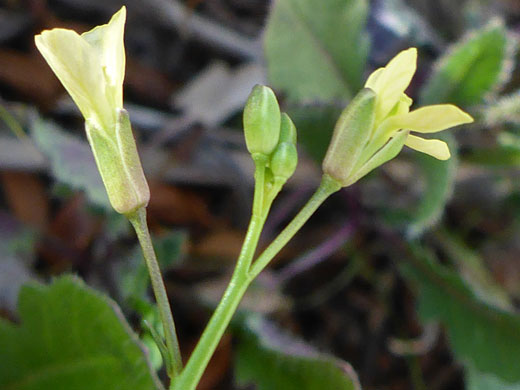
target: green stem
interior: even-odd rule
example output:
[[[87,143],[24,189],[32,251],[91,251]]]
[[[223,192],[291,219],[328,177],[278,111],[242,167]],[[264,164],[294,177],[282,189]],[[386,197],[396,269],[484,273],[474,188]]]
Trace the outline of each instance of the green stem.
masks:
[[[341,185],[335,180],[328,175],[324,175],[321,184],[311,198],[284,230],[280,234],[264,251],[253,264],[250,270],[250,276],[252,280],[260,273],[288,242],[301,228],[323,202],[332,194],[340,189]]]
[[[248,287],[257,275],[301,227],[328,196],[339,189],[340,185],[328,176],[324,176],[320,187],[302,210],[274,242],[270,245],[253,265],[254,270],[250,270],[252,260],[266,217],[265,209],[269,205],[263,205],[263,200],[265,163],[259,162],[255,159],[256,170],[255,175],[256,182],[255,189],[255,198],[253,206],[253,214],[239,258],[234,273],[228,286],[181,375],[175,379],[170,388],[172,390],[195,390],[210,359],[218,345],[221,338]]]
[[[165,335],[165,340],[171,359],[171,366],[168,373],[171,378],[175,378],[182,370],[182,360],[174,322],[171,309],[166,291],[149,232],[146,217],[146,209],[143,206],[133,213],[126,216],[132,224],[135,230],[142,249],[150,277]]]
[[[273,183],[271,189],[264,194],[264,207],[263,214],[266,219],[272,204],[274,200],[281,191],[282,188],[286,181],[287,180],[277,180],[277,178],[275,178]]]
[[[251,282],[251,280],[248,276],[248,269],[264,224],[265,220],[257,216],[253,216],[249,226],[242,250],[233,275],[229,284],[220,302],[212,316],[198,343],[182,373],[174,382],[171,387],[172,390],[194,390],[198,383],[220,341],[236,310],[246,290]]]
[[[170,389],[181,390],[192,390],[196,387],[217,347],[241,300],[251,281],[247,274],[258,243],[265,222],[263,206],[266,160],[262,155],[254,157],[255,167],[255,191],[253,205],[253,213],[235,269],[229,284],[190,358],[185,368],[179,377],[175,379]]]
[[[252,212],[253,210],[253,216],[262,216],[264,213],[264,207],[265,185],[265,172],[268,159],[265,155],[261,154],[255,154],[253,158],[255,165],[255,172],[254,176],[255,180],[255,189]]]

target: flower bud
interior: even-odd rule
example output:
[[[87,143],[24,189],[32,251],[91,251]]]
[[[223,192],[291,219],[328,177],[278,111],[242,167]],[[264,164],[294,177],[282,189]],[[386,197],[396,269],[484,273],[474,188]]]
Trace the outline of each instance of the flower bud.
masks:
[[[131,127],[127,111],[123,109],[118,109],[115,136],[109,138],[104,131],[98,128],[90,121],[86,120],[86,131],[88,139],[94,154],[97,165],[106,188],[111,205],[118,213],[127,214],[139,208],[147,205],[150,197],[149,188],[142,169]]]
[[[278,145],[273,153],[271,157],[270,165],[270,169],[275,179],[280,180],[284,182],[288,180],[294,173],[298,162],[298,158],[297,151],[295,144],[287,142],[283,142]]]
[[[251,154],[262,154],[267,156],[271,154],[274,150],[279,141],[281,116],[278,103],[274,93],[270,88],[262,85],[256,85],[253,89],[246,104],[243,115],[243,122],[247,148]]]
[[[281,113],[281,123],[279,143],[287,142],[292,144],[296,144],[297,140],[297,131],[295,126],[290,117],[285,113]]]
[[[335,180],[344,185],[346,184],[348,179],[351,174],[352,169],[359,158],[366,144],[370,137],[374,122],[375,112],[376,94],[370,89],[366,88],[361,90],[342,113],[337,121],[331,141],[322,165],[323,171]]]

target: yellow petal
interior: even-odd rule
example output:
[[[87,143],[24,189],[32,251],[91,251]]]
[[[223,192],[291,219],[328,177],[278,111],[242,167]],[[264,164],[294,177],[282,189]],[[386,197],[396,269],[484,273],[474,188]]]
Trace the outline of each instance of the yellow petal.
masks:
[[[114,14],[108,24],[99,26],[81,35],[97,52],[111,91],[107,91],[110,99],[113,99],[114,108],[122,108],[123,102],[123,83],[125,72],[124,30],[126,18],[126,7],[123,6],[116,14]]]
[[[412,99],[407,95],[404,93],[403,93],[400,98],[400,100],[399,102],[406,106],[408,109],[413,103],[413,99]]]
[[[374,90],[376,89],[377,81],[379,77],[380,77],[384,70],[384,68],[382,67],[371,73],[366,82],[365,85],[366,88],[370,88]]]
[[[426,139],[412,135],[408,135],[405,145],[420,152],[427,154],[440,160],[446,160],[450,158],[450,152],[447,144],[443,141],[436,139]]]
[[[38,49],[79,108],[84,117],[96,122],[102,128],[108,123],[113,123],[112,119],[115,118],[115,113],[110,113],[110,107],[104,93],[104,77],[99,59],[95,51],[82,37],[72,30],[62,29],[55,29],[44,31],[35,37],[35,42]]]
[[[391,116],[399,116],[407,114],[411,105],[413,102],[413,100],[405,94],[403,93],[397,103],[389,113],[386,119]]]
[[[393,109],[410,83],[416,70],[417,52],[417,48],[411,48],[401,52],[390,61],[382,70],[378,70],[373,74],[372,79],[367,80],[368,84],[370,81],[370,88],[374,90],[378,96],[378,109],[377,118],[381,120]]]
[[[446,104],[442,104],[440,105],[436,105],[426,106],[410,112],[404,115],[400,115],[394,119],[399,123],[401,128],[407,129],[423,133],[431,133],[440,131],[459,125],[473,122],[473,118],[469,115],[454,105]]]

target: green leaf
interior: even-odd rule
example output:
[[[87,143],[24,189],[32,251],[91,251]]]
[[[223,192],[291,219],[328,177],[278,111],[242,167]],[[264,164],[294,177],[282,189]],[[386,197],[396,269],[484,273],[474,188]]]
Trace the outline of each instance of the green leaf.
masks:
[[[148,364],[144,351],[122,315],[117,305],[110,299],[88,287],[77,278],[66,276],[55,280],[51,285],[30,284],[23,287],[19,297],[19,307],[20,325],[16,325],[0,319],[0,389],[5,390],[150,390],[161,387]]]
[[[468,106],[481,103],[484,97],[491,92],[497,91],[509,78],[512,68],[512,61],[514,54],[512,40],[509,39],[505,26],[500,21],[494,21],[485,27],[469,34],[449,49],[437,62],[430,78],[422,90],[420,100],[422,104],[451,103],[462,106]]]
[[[437,61],[432,74],[421,92],[420,101],[421,105],[444,103],[451,103],[464,107],[481,103],[487,95],[496,90],[508,79],[511,72],[513,54],[512,45],[508,37],[507,31],[502,23],[495,21],[487,26],[468,35],[450,49]],[[419,165],[424,173],[426,180],[426,188],[409,227],[408,232],[410,236],[417,236],[437,222],[440,218],[447,203],[452,195],[455,179],[455,172],[458,165],[457,146],[454,138],[449,134],[442,134],[438,138],[447,142],[452,153],[452,158],[447,161],[440,161],[430,157],[422,155],[417,157]]]
[[[40,118],[36,118],[32,126],[32,136],[37,146],[49,159],[53,176],[59,181],[66,184],[76,190],[84,190],[89,200],[94,204],[108,210],[112,210],[108,198],[105,188],[95,162],[94,157],[88,143],[65,132],[55,124],[44,120]]]
[[[503,131],[497,135],[498,145],[489,145],[488,147],[480,149],[474,148],[463,156],[465,161],[490,167],[518,167],[520,164],[520,136],[512,132]]]
[[[419,203],[413,213],[407,229],[407,235],[410,237],[416,237],[422,234],[426,230],[438,222],[442,215],[445,207],[452,195],[456,177],[456,172],[458,165],[458,157],[457,144],[452,134],[445,133],[443,134],[437,134],[435,137],[448,143],[451,154],[451,158],[446,161],[441,161],[427,155],[421,153],[416,156],[416,160],[422,172],[426,184],[425,189]]]
[[[481,149],[474,149],[464,156],[464,161],[470,162],[470,163],[482,165],[489,168],[516,167],[520,166],[520,150],[503,146],[498,146],[492,149],[491,148]]]
[[[241,387],[251,383],[257,384],[257,390],[272,390],[276,389],[291,390],[320,390],[324,389],[345,390],[357,390],[361,388],[357,376],[349,364],[333,357],[319,353],[307,345],[281,333],[274,325],[255,316],[251,316],[247,320],[242,332],[235,361],[236,378]]]
[[[439,320],[445,325],[452,348],[457,358],[465,363],[470,364],[481,373],[492,374],[504,381],[513,383],[520,382],[520,371],[517,366],[520,359],[520,316],[511,312],[491,305],[483,301],[476,292],[469,288],[457,273],[437,263],[430,253],[414,244],[411,248],[410,262],[402,266],[403,273],[415,281],[419,292],[419,315],[423,321]]]
[[[440,229],[435,234],[436,240],[447,256],[454,264],[458,270],[460,275],[476,295],[483,301],[506,310],[510,310],[514,307],[506,291],[496,282],[486,266],[484,260],[473,249],[469,247],[454,233],[444,229]]]
[[[484,374],[473,368],[467,364],[465,372],[466,376],[467,390],[520,390],[520,383],[507,383],[498,378],[494,375],[490,374]]]
[[[350,98],[361,88],[362,80],[369,49],[369,38],[365,31],[369,3],[365,0],[276,0],[269,15],[265,36],[265,53],[267,61],[269,79],[274,87],[284,91],[291,100],[310,101],[315,99],[324,100],[339,98]]]

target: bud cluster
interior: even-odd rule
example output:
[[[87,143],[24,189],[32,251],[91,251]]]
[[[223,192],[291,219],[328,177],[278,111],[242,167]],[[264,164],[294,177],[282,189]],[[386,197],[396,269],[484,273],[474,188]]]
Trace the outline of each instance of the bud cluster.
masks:
[[[297,137],[296,128],[289,116],[285,113],[281,113],[275,94],[270,88],[262,85],[256,85],[251,92],[244,110],[243,120],[244,130],[247,148],[255,161],[262,161],[265,165],[265,185],[268,192],[268,198],[274,197],[280,190],[285,183],[293,174],[297,166],[298,158],[296,145]]]

